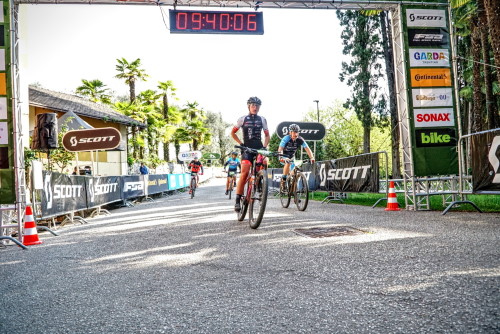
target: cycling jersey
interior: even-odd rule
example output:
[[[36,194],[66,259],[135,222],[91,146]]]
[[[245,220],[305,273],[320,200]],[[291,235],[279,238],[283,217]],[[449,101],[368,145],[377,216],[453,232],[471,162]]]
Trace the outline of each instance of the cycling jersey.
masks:
[[[261,139],[261,133],[263,130],[266,135],[270,133],[269,132],[266,119],[264,117],[257,115],[248,114],[239,118],[236,124],[233,128],[233,133],[237,132],[241,127],[243,135],[243,145],[250,148],[259,149],[264,148]]]
[[[281,147],[283,147],[283,154],[289,158],[293,158],[295,153],[299,147],[300,146],[304,147],[302,148],[307,148],[308,146],[304,139],[300,136],[299,136],[294,140],[293,141],[290,135],[285,135],[287,136],[283,137],[279,145]]]
[[[203,173],[203,167],[200,161],[196,161],[192,160],[189,165],[188,167],[193,173],[197,173],[201,170]]]
[[[229,158],[224,165],[224,169],[226,166],[230,166],[228,168],[229,171],[236,171],[238,167],[240,164],[240,160],[238,158],[234,159],[233,158]]]

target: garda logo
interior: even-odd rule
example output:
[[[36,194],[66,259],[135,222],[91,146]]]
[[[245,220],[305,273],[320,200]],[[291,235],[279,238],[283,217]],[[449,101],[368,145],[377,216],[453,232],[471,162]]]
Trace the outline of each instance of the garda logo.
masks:
[[[453,110],[452,108],[441,108],[437,109],[414,109],[414,121],[415,127],[419,128],[426,127],[433,127],[454,126],[455,124]]]
[[[434,67],[445,67],[449,66],[449,51],[442,49],[410,49],[410,66],[415,67],[423,66]]]
[[[451,88],[419,88],[415,89],[412,89],[412,99],[413,107],[417,108],[428,107],[445,107],[453,105],[452,92]]]
[[[435,129],[415,130],[416,136],[416,147],[431,147],[452,146],[456,146],[456,142],[455,129],[451,128],[445,129]]]
[[[427,9],[407,9],[406,14],[408,27],[446,27],[446,14],[445,10]]]
[[[489,161],[493,168],[493,172],[491,172],[491,174],[495,173],[494,179],[493,177],[492,183],[500,183],[500,171],[499,169],[500,165],[500,161],[497,152],[499,150],[500,146],[500,136],[495,136],[491,144],[491,148],[490,148],[488,157]]]

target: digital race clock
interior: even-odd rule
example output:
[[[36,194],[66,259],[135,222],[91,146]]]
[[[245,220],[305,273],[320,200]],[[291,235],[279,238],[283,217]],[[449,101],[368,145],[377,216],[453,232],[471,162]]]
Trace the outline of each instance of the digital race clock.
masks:
[[[199,11],[169,10],[170,20],[170,33],[194,33],[233,34],[257,34],[261,35],[264,33],[263,24],[263,12],[255,12],[207,11]]]

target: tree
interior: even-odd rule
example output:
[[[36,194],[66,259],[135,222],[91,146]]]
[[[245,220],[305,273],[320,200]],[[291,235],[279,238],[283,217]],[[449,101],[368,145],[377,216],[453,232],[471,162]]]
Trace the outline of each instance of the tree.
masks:
[[[171,112],[169,102],[169,97],[175,98],[176,94],[175,93],[176,89],[172,81],[169,80],[164,82],[159,82],[157,87],[161,90],[163,103],[162,108],[163,115],[166,125],[172,124],[170,114]],[[166,131],[163,138],[164,148],[164,160],[168,162],[170,153],[169,150],[170,139],[173,133],[174,132]],[[177,124],[178,120],[172,123]]]
[[[140,68],[141,64],[140,58],[137,59],[130,63],[124,58],[120,58],[122,59],[117,59],[118,64],[116,66],[116,70],[119,73],[114,77],[120,79],[124,79],[126,84],[129,86],[130,100],[131,104],[135,100],[136,96],[135,91],[135,85],[136,81],[140,80],[145,81],[148,76],[143,69]]]
[[[212,134],[211,143],[205,146],[205,148],[208,152],[221,153],[220,163],[223,164],[226,160],[230,153],[235,150],[232,138],[231,138],[226,134],[231,125],[223,120],[221,113],[216,113],[208,111],[206,115],[206,119],[204,121],[204,127],[208,128],[210,133]]]
[[[88,97],[91,101],[96,103],[111,104],[111,97],[108,93],[110,88],[106,88],[106,85],[101,81],[96,79],[94,80],[90,80],[82,79],[82,85],[76,88],[75,92],[76,94],[84,97]]]
[[[366,16],[356,11],[337,11],[337,15],[340,21],[340,25],[344,27],[340,37],[343,39],[343,54],[350,55],[351,59],[350,63],[342,62],[342,71],[339,76],[341,82],[346,81],[348,85],[352,87],[352,96],[343,104],[347,108],[352,108],[355,112],[363,127],[363,152],[366,153],[370,152],[370,132],[372,127],[382,124],[386,119],[386,100],[379,92],[380,88],[376,82],[382,77],[380,59],[383,55],[381,46],[380,35],[380,16]]]

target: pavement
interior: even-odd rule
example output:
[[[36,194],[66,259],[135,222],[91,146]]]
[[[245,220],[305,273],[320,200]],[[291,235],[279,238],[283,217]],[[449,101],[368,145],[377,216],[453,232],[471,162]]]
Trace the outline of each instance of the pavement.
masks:
[[[214,179],[199,188],[194,199],[189,198],[187,192],[111,211],[111,215],[88,219],[88,224],[75,223],[58,228],[59,237],[43,231],[38,233],[43,245],[31,246],[25,251],[14,245],[0,247],[0,333],[10,334],[25,333],[377,333],[500,333],[500,213],[457,212],[405,211],[387,211],[377,208],[311,201],[306,212],[299,212],[292,203],[288,209],[282,208],[278,199],[270,198],[263,222],[257,231],[248,227],[248,221],[238,222],[233,209],[234,202],[224,195],[224,179]],[[310,231],[325,237],[317,238],[306,236]],[[338,231],[349,232],[345,235],[325,236]]]

